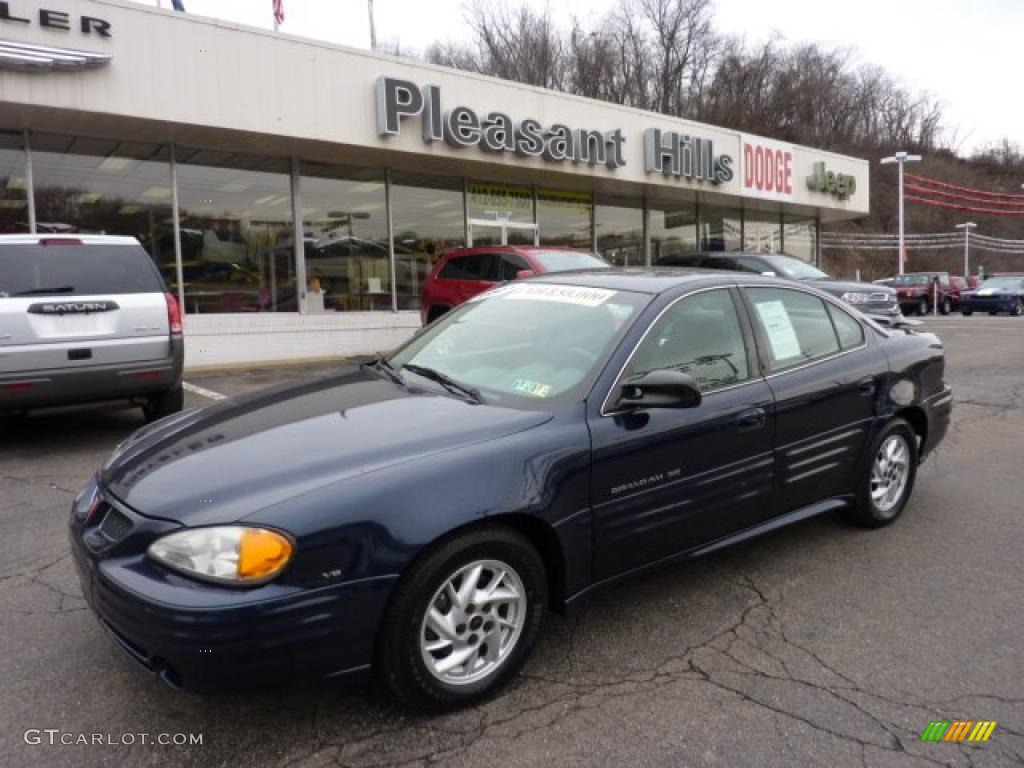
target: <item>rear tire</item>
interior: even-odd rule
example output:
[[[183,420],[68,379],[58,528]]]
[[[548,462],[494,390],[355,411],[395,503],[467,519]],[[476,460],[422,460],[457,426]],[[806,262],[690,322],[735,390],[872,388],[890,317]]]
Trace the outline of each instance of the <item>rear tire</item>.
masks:
[[[901,418],[895,418],[886,424],[873,439],[862,459],[857,480],[855,506],[848,512],[852,522],[865,528],[877,528],[891,524],[902,512],[911,494],[916,476],[918,460],[918,444],[916,434],[908,422]]]
[[[952,302],[948,297],[944,299],[940,308],[940,313],[943,315],[949,315],[952,311]]]
[[[969,308],[965,307],[962,307],[961,310],[962,315],[966,317],[971,315],[973,314],[973,310]]]
[[[382,620],[378,648],[378,674],[397,697],[418,709],[447,710],[465,706],[491,696],[511,680],[523,666],[538,637],[547,607],[547,580],[543,562],[534,547],[518,532],[495,525],[463,532],[435,546],[413,564],[401,578]],[[503,598],[491,598],[494,588],[499,587]],[[476,582],[472,587],[466,579],[475,574]],[[462,663],[446,665],[444,661],[457,659]]]
[[[918,301],[917,311],[918,315],[923,316],[927,315],[929,312],[929,304],[927,299],[923,298]]]
[[[147,422],[152,422],[181,411],[184,405],[183,387],[180,383],[177,387],[147,398],[147,402],[142,406],[143,412]]]
[[[429,310],[427,318],[427,324],[431,323],[448,312],[450,308],[444,305],[434,305]]]

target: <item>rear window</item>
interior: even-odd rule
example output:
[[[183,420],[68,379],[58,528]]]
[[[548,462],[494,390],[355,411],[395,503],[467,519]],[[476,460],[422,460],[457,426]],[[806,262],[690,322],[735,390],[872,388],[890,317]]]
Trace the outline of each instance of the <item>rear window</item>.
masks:
[[[590,253],[567,251],[537,251],[530,254],[533,259],[541,264],[545,272],[556,272],[572,270],[603,268],[608,268],[610,265],[595,255]]]
[[[0,244],[0,298],[19,296],[75,296],[105,294],[159,293],[164,291],[163,282],[145,250],[133,245],[57,245]]]

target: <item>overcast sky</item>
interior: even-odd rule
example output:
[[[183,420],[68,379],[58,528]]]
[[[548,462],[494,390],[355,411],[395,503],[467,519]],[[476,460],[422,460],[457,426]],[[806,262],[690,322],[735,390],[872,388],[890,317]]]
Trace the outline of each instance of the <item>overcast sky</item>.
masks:
[[[946,123],[964,152],[1010,137],[1016,143],[1024,140],[1024,0],[859,0],[843,3],[814,0],[714,0],[716,29],[757,42],[776,34],[792,41],[816,41],[855,49],[860,61],[881,65],[911,88],[930,91],[943,102]],[[404,49],[421,50],[436,40],[465,40],[471,35],[464,18],[464,0],[374,0],[378,40],[398,41]],[[281,31],[363,48],[369,48],[367,1],[363,0],[284,0],[287,19]],[[264,27],[272,27],[272,0],[184,0],[187,11]],[[595,26],[616,0],[527,0],[540,10],[547,4],[557,22],[568,25],[573,15]]]

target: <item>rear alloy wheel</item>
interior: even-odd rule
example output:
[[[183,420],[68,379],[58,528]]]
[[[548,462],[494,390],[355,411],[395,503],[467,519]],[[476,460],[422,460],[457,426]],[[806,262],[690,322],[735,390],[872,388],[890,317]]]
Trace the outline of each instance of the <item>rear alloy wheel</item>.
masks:
[[[893,522],[902,512],[911,493],[916,476],[918,460],[917,437],[910,425],[903,419],[897,418],[889,422],[873,440],[862,464],[858,481],[856,506],[852,510],[851,518],[859,525],[872,528],[885,526]]]
[[[184,405],[184,398],[182,385],[180,383],[177,387],[147,398],[146,402],[142,407],[147,422],[152,422],[181,411]]]
[[[918,303],[917,311],[920,316],[928,315],[929,311],[929,306],[928,302],[926,298],[921,298]]]
[[[519,671],[536,642],[547,607],[547,588],[544,564],[531,544],[515,530],[495,526],[465,532],[442,543],[413,565],[398,585],[382,623],[378,660],[381,674],[394,694],[418,708],[451,709],[476,702],[496,692]]]
[[[940,308],[940,313],[943,315],[949,315],[952,311],[952,303],[950,298],[945,297]]]

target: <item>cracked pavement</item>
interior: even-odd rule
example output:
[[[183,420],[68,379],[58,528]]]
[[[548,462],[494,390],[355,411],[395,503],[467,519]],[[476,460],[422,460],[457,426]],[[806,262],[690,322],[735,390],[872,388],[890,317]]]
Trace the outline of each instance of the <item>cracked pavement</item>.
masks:
[[[67,551],[65,521],[72,495],[117,442],[142,423],[138,411],[112,407],[33,416],[28,422],[0,421],[0,681],[0,764],[7,766],[433,766],[593,766],[1018,766],[1024,764],[1024,536],[1020,455],[1024,442],[1024,318],[954,317],[927,320],[947,343],[948,377],[957,394],[953,428],[938,452],[920,470],[913,499],[898,524],[876,532],[851,528],[834,516],[822,517],[694,562],[670,568],[600,591],[569,618],[550,615],[537,650],[521,676],[507,692],[477,709],[431,717],[400,707],[372,684],[320,685],[276,692],[199,698],[169,690],[134,667],[108,639],[84,605]],[[200,746],[116,745],[26,745],[22,735],[28,728],[56,728],[69,733],[203,733]],[[919,737],[930,720],[998,720],[991,741],[980,744],[921,743]],[[228,395],[305,376],[310,369],[294,368],[238,374],[189,377],[193,383]],[[188,405],[205,403],[189,392]]]

